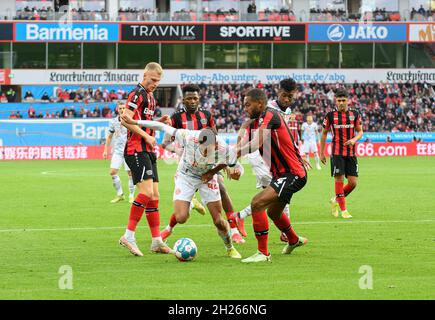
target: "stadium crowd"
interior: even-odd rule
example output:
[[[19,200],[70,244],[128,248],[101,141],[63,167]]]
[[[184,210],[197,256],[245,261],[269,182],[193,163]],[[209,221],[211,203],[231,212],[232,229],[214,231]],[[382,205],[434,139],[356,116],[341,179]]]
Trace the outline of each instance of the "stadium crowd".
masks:
[[[434,114],[435,108],[435,89],[429,84],[424,83],[413,84],[356,83],[345,85],[350,94],[350,106],[361,113],[363,121],[363,130],[371,132],[398,132],[421,131],[425,132],[434,130],[435,118]],[[242,105],[243,98],[246,92],[253,87],[251,84],[238,85],[224,84],[201,84],[201,102],[203,107],[211,111],[215,119],[217,128],[222,132],[236,132],[245,118]],[[342,84],[327,84],[312,82],[300,87],[292,109],[296,113],[298,121],[305,121],[307,115],[313,115],[314,119],[320,126],[327,112],[331,111],[334,105],[335,92]],[[264,89],[270,99],[277,99],[278,85],[264,84],[260,82],[254,86]]]
[[[432,85],[425,83],[412,84],[408,83],[356,83],[345,85],[349,93],[350,106],[361,113],[363,121],[363,130],[371,132],[404,132],[415,131],[426,132],[433,131],[435,127],[435,91]],[[255,87],[264,89],[270,99],[277,99],[278,84],[264,84],[259,82],[255,84],[199,84],[201,89],[200,100],[202,106],[211,112],[215,120],[217,129],[221,132],[237,132],[246,117],[244,113],[242,104],[244,96],[251,88]],[[117,93],[99,88],[95,90],[83,88],[77,91],[59,89],[57,99],[48,100],[54,102],[66,102],[67,106],[61,110],[57,110],[43,114],[29,109],[27,117],[51,118],[102,117],[110,118],[117,114],[116,107],[110,109],[108,102],[125,100],[127,92],[122,89]],[[320,126],[327,112],[331,111],[334,105],[335,92],[342,84],[329,84],[313,82],[301,84],[292,108],[300,122],[305,121],[307,115],[313,115],[314,119]],[[23,101],[32,102],[32,92],[27,92]],[[89,102],[98,102],[96,107],[92,110],[85,107]],[[84,106],[80,106],[77,110],[71,102],[84,102]],[[12,111],[10,118],[18,118],[23,116]],[[161,115],[160,107],[157,112]]]
[[[218,9],[214,11],[209,11],[206,7],[200,12],[193,10],[183,9],[170,13],[159,13],[156,8],[129,8],[119,8],[117,17],[112,17],[104,9],[97,11],[92,11],[81,8],[71,10],[69,18],[74,21],[107,21],[111,20],[122,21],[237,21],[297,21],[301,22],[306,21],[335,21],[339,22],[370,21],[407,21],[406,12],[400,13],[397,11],[388,11],[384,8],[377,8],[372,11],[368,11],[356,14],[347,14],[343,9],[324,9],[314,8],[310,9],[309,16],[304,12],[296,13],[287,7],[277,8],[269,8],[259,11],[251,9],[248,13],[241,13],[234,8],[228,9]],[[50,7],[45,7],[39,8],[26,6],[23,10],[18,10],[13,18],[15,20],[56,20],[65,15],[65,13],[56,12]],[[422,5],[418,10],[413,7],[410,13],[409,21],[435,21],[435,12],[429,8],[425,9]],[[5,16],[3,19],[7,21],[10,17]]]

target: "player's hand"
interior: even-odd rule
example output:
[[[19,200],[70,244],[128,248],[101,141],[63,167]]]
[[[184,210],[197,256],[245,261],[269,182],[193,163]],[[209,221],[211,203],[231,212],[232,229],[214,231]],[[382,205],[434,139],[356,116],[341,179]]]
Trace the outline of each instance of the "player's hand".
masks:
[[[120,116],[123,121],[128,124],[132,125],[136,125],[138,123],[130,117],[124,112],[121,116]]]
[[[107,157],[107,151],[106,150],[104,151],[102,157],[103,155],[103,159],[106,159]]]
[[[356,142],[354,139],[349,139],[351,140],[346,141],[344,145],[347,146],[354,146]]]
[[[228,172],[229,174],[229,179],[239,180],[241,176],[241,170],[238,168],[234,168],[236,169],[229,168]]]
[[[161,117],[158,121],[163,123],[167,125],[171,125],[171,121],[169,116],[167,115],[165,115]]]
[[[312,168],[312,167],[308,161],[306,159],[302,158],[302,162],[304,166],[306,169],[307,170],[313,169]]]
[[[145,142],[149,145],[154,148],[157,143],[155,138],[151,136],[147,136],[145,139]]]
[[[321,162],[326,165],[326,158],[324,154],[321,154],[320,157]]]
[[[211,172],[207,172],[203,174],[201,178],[201,179],[203,183],[207,183],[209,181],[213,179],[214,174],[210,173]]]

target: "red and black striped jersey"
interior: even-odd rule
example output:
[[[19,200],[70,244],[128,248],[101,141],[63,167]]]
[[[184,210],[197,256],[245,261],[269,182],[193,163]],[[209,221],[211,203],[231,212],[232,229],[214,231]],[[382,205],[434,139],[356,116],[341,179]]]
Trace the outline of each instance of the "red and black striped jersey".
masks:
[[[134,90],[129,93],[128,98],[126,104],[126,108],[134,112],[133,117],[134,120],[153,120],[156,105],[156,101],[152,93],[153,92],[147,92],[145,88],[139,83]],[[124,154],[129,155],[133,154],[136,152],[140,152],[144,151],[149,152],[153,152],[153,147],[147,144],[143,138],[139,134],[134,133],[129,130],[126,144]],[[155,134],[154,130],[147,128],[142,128],[145,132],[151,136]]]
[[[175,128],[180,129],[199,130],[208,127],[212,128],[215,126],[213,117],[210,112],[204,109],[199,108],[194,112],[190,112],[184,108],[180,108],[182,109],[175,111],[171,117],[172,126]]]
[[[259,150],[264,160],[269,167],[273,178],[278,178],[287,173],[291,173],[302,178],[306,176],[306,172],[297,146],[285,121],[281,113],[275,109],[268,107],[260,117],[251,123],[250,127],[247,128],[249,140],[252,139],[254,130],[258,129],[258,128],[270,130],[270,134],[266,135],[263,140],[263,144]]]
[[[340,112],[336,110],[328,113],[325,118],[323,122],[323,128],[331,131],[332,137],[332,147],[331,152],[333,155],[350,156],[355,156],[355,146],[344,146],[345,142],[351,139],[355,136],[355,127],[361,125],[361,121],[360,116],[358,112],[354,110],[348,110],[345,112]]]
[[[287,123],[291,134],[295,142],[296,143],[300,142],[299,141],[300,125],[298,121],[296,120],[288,120],[288,122]]]

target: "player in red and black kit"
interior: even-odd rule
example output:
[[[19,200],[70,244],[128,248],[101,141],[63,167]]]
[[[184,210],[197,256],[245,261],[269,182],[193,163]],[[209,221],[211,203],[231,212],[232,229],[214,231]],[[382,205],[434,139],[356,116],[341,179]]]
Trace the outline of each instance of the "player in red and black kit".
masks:
[[[133,182],[140,191],[131,206],[128,226],[124,235],[120,238],[119,243],[130,250],[131,253],[137,256],[143,256],[136,243],[135,234],[136,228],[145,210],[152,237],[151,251],[157,253],[169,253],[172,251],[162,240],[160,233],[160,217],[158,207],[159,201],[158,176],[156,160],[156,156],[153,150],[156,143],[153,130],[147,128],[143,129],[138,126],[129,124],[122,119],[122,123],[128,130],[128,139],[125,148],[124,154],[125,160],[132,172]],[[156,103],[153,92],[157,87],[161,79],[163,71],[161,67],[158,63],[151,62],[145,66],[143,79],[128,96],[124,116],[136,120],[153,120]],[[158,120],[169,125],[170,121],[168,116],[165,116]]]
[[[197,85],[191,84],[187,84],[182,88],[183,96],[183,107],[176,111],[171,117],[172,127],[179,129],[200,130],[204,128],[215,128],[215,125],[213,117],[210,112],[199,107],[200,101],[200,89]],[[245,242],[238,230],[235,222],[232,217],[234,212],[232,202],[225,188],[223,178],[222,176],[218,174],[218,179],[222,202],[223,208],[231,228],[232,240],[236,243],[240,244]],[[161,233],[163,240],[164,240],[171,234],[174,227],[178,222],[172,214],[168,225]],[[162,146],[167,150],[181,154],[171,142],[169,137],[165,137]],[[192,202],[193,208],[202,214],[205,214],[205,209],[198,200],[194,198]]]
[[[358,170],[358,164],[355,151],[355,144],[362,137],[363,133],[360,116],[357,111],[348,109],[348,95],[345,89],[338,89],[336,95],[337,110],[329,112],[326,116],[323,123],[323,129],[320,144],[321,161],[326,165],[326,158],[324,153],[328,130],[330,130],[332,135],[331,158],[331,174],[335,180],[335,190],[336,196],[331,199],[332,213],[335,217],[338,217],[338,207],[341,211],[342,218],[352,218],[346,208],[345,198],[353,191],[357,184]],[[349,182],[344,186],[344,176]]]
[[[291,136],[292,134],[293,139],[298,147],[299,147],[300,139],[300,125],[298,121],[296,119],[296,115],[295,113],[291,113],[289,117],[289,119],[287,123],[290,130]]]
[[[272,178],[270,185],[264,189],[252,199],[251,204],[253,223],[255,235],[258,242],[258,252],[252,256],[241,261],[246,263],[255,262],[270,261],[271,257],[268,250],[268,215],[280,231],[286,234],[288,242],[282,252],[284,254],[290,254],[295,248],[306,244],[308,240],[297,235],[291,226],[290,219],[283,211],[287,203],[289,203],[293,195],[304,187],[307,181],[307,174],[304,162],[301,157],[297,147],[282,114],[277,110],[267,106],[267,97],[261,89],[251,89],[244,98],[244,110],[249,115],[251,123],[247,128],[247,138],[242,138],[237,147],[238,157],[252,152],[258,149],[264,160],[269,167]]]

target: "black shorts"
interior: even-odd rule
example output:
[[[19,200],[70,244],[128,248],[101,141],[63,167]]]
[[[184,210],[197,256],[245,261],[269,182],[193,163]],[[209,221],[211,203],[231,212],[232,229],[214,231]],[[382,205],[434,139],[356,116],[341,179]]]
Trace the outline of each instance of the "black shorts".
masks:
[[[156,159],[156,155],[151,152],[139,152],[132,155],[125,155],[125,160],[131,171],[134,185],[144,180],[153,179],[154,182],[158,182],[158,176]]]
[[[348,176],[353,176],[358,177],[358,162],[356,157],[354,156],[344,156],[334,155],[332,156],[331,157],[331,176],[343,175]]]
[[[297,192],[302,189],[305,185],[307,181],[307,176],[302,178],[294,175],[290,173],[287,173],[278,178],[273,178],[270,185],[278,194],[278,199],[282,202],[286,203],[290,203],[293,194]]]

